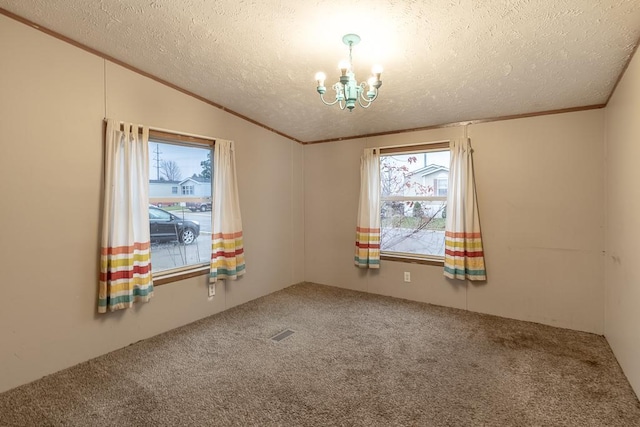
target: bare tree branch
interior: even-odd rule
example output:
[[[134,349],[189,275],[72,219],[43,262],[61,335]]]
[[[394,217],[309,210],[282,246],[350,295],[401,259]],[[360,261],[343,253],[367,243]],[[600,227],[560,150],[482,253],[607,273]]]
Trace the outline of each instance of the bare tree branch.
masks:
[[[172,160],[167,161],[162,161],[160,166],[162,177],[169,181],[177,181],[181,180],[181,172],[179,167],[177,163]]]

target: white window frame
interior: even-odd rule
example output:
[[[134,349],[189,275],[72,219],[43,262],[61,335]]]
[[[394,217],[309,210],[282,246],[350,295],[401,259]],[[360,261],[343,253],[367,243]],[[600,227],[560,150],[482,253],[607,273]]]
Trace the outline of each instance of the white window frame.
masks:
[[[442,182],[446,183],[445,192],[448,193],[448,179],[442,178],[436,178],[437,183],[435,187],[435,194],[442,197],[447,197],[446,194],[443,196],[440,195],[442,188],[440,183]]]
[[[162,285],[182,280],[188,278],[210,274],[210,261],[204,261],[200,263],[196,263],[180,267],[158,271],[153,273],[153,280],[154,286]],[[186,135],[164,131],[150,129],[149,136],[150,142],[158,142],[168,144],[206,148],[211,150],[211,158],[213,158],[213,152],[215,141],[213,138],[208,138],[191,135]],[[179,198],[182,194],[175,194]],[[213,178],[212,180],[212,193],[213,191]],[[153,264],[153,252],[151,255]],[[183,190],[181,187],[179,193]],[[191,187],[195,190],[194,186]]]
[[[449,151],[449,141],[444,142],[439,142],[398,147],[381,148],[381,158],[395,154],[400,155],[421,154],[431,152],[440,152]],[[444,252],[442,256],[436,255],[432,255],[383,250],[381,245],[381,259],[386,260],[437,265],[444,265]],[[416,196],[385,196],[381,195],[381,210],[385,202],[416,202],[447,201],[447,196],[430,196],[426,195]]]

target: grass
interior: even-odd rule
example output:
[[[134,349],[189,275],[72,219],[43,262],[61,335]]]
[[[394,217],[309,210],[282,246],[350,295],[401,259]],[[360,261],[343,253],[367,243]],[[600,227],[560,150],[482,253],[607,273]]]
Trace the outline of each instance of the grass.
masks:
[[[164,206],[160,208],[164,210],[167,211],[188,211],[188,209],[179,205],[174,205],[172,206]]]
[[[444,231],[445,227],[446,219],[442,218],[422,218],[398,216],[397,217],[383,218],[381,222],[382,227],[399,228],[407,228],[412,229],[423,228],[427,230],[437,230]],[[425,221],[427,225],[424,225]]]

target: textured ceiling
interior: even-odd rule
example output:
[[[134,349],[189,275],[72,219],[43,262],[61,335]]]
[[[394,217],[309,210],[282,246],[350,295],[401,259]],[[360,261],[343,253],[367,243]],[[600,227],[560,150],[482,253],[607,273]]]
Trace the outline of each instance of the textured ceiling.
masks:
[[[310,0],[298,1],[274,0],[0,0],[0,7],[292,137],[305,142],[422,127],[441,124],[605,103],[640,37],[640,0],[359,0]],[[367,80],[371,65],[379,63],[385,67],[379,99],[366,111],[358,107],[351,113],[323,105],[315,90],[314,74],[321,69],[327,74],[327,87],[338,78],[337,62],[349,53],[340,40],[345,33],[358,33],[363,41],[354,48],[354,66],[358,80]]]

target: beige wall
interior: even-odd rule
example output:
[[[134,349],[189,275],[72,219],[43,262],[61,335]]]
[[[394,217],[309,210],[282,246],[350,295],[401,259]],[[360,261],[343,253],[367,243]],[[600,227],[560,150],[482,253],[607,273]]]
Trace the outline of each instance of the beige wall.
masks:
[[[640,253],[638,249],[638,238],[640,230],[640,58],[637,52],[610,101],[606,109],[606,135],[605,139],[606,153],[606,227],[607,228],[605,266],[606,301],[605,308],[605,335],[630,382],[636,393],[640,396],[640,271],[637,267],[640,263]]]
[[[277,135],[0,15],[0,144],[0,184],[2,191],[0,258],[2,305],[0,312],[0,392],[77,363],[193,321],[304,280],[303,147]],[[244,224],[247,273],[240,281],[218,285],[217,295],[209,300],[204,276],[157,287],[152,303],[136,305],[133,309],[105,315],[96,315],[96,304],[102,169],[102,121],[105,116],[178,131],[236,140],[240,198]]]
[[[484,284],[472,284],[444,279],[441,267],[383,261],[379,271],[360,270],[353,265],[354,242],[359,182],[359,159],[364,147],[387,146],[437,141],[463,137],[463,128],[457,127],[316,145],[305,146],[305,221],[306,256],[305,279],[309,281],[398,297],[596,333],[603,333],[603,250],[604,246],[603,159],[604,110],[578,112],[480,124],[467,127],[475,152],[474,158],[477,188],[489,280]],[[411,272],[412,283],[403,283],[403,271]]]

